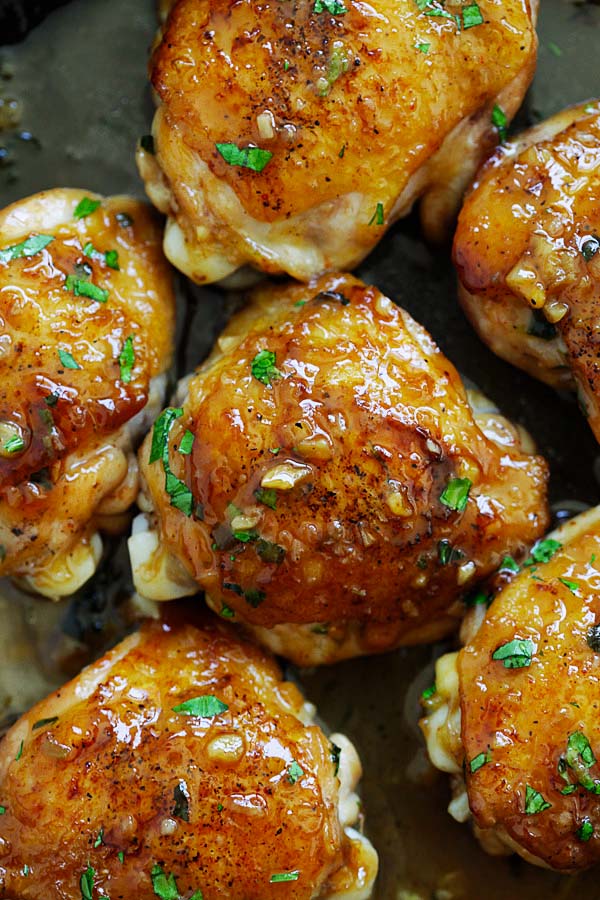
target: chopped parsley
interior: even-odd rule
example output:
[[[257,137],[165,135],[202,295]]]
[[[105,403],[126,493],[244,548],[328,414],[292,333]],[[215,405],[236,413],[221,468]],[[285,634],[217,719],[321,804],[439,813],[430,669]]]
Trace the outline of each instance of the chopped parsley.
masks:
[[[345,142],[338,153],[338,158],[343,158],[345,153],[346,147],[347,146]]]
[[[525,809],[525,814],[530,815],[539,814],[547,809],[551,808],[551,804],[545,800],[541,793],[537,791],[527,784],[526,786]]]
[[[454,478],[449,481],[444,490],[440,496],[441,503],[453,510],[461,512],[466,508],[470,490],[472,483],[470,479],[466,478]]]
[[[497,104],[495,104],[492,111],[491,120],[492,124],[497,130],[499,140],[501,144],[505,143],[507,135],[508,120],[505,111]]]
[[[266,593],[258,588],[252,588],[244,591],[244,596],[246,600],[251,607],[256,608],[263,602],[266,597]]]
[[[477,3],[472,3],[462,8],[462,23],[465,30],[482,24],[484,23],[484,19],[480,9]]]
[[[220,611],[220,615],[224,618],[231,619],[235,617],[235,612],[227,605],[223,604],[223,605]]]
[[[37,721],[32,725],[32,731],[55,724],[58,720],[59,716],[53,716],[55,717],[44,718]]]
[[[195,439],[195,434],[188,429],[184,434],[180,441],[179,448],[179,452],[183,455],[188,455],[191,453]]]
[[[109,296],[109,291],[101,288],[86,279],[78,277],[74,275],[68,275],[64,286],[65,290],[71,291],[76,296],[84,296],[97,302],[102,303],[106,303]]]
[[[286,553],[285,548],[275,543],[263,539],[259,539],[256,545],[256,551],[259,557],[265,562],[280,565],[285,557]]]
[[[98,251],[94,246],[92,242],[88,242],[83,248],[84,255],[92,259],[104,262],[109,267],[115,270],[120,270],[119,261],[118,262],[119,256],[118,251],[113,249],[105,252]]]
[[[298,870],[290,872],[275,873],[270,876],[270,883],[277,883],[290,882],[297,881],[299,877],[300,873]]]
[[[124,862],[124,853],[123,851],[119,851],[117,855],[120,862],[122,865]]]
[[[183,820],[189,823],[189,793],[185,781],[181,781],[175,786],[173,794],[174,806],[171,814],[175,817]]]
[[[492,659],[496,661],[502,661],[505,668],[521,668],[528,667],[531,663],[534,650],[534,646],[531,640],[527,639],[515,639],[497,648],[492,655]]]
[[[103,827],[101,827],[93,845],[96,850],[99,847],[104,843],[103,838],[104,834],[104,830]]]
[[[434,683],[423,690],[421,694],[421,701],[427,701],[435,695],[437,691],[436,684]]]
[[[6,808],[4,805],[0,805],[0,815],[4,815],[6,812]]]
[[[70,369],[77,370],[82,368],[77,362],[74,358],[70,352],[59,349],[58,354],[60,361],[61,365],[66,369]]]
[[[82,900],[93,900],[93,892],[95,875],[95,871],[88,862],[87,870],[80,876],[80,887]]]
[[[0,263],[5,264],[15,259],[22,258],[29,258],[39,253],[53,241],[55,237],[45,234],[31,236],[19,243],[0,250]]]
[[[569,736],[565,759],[567,764],[570,768],[574,768],[580,760],[587,769],[595,764],[596,760],[588,739],[583,732],[575,732]]]
[[[277,501],[277,494],[274,488],[258,488],[254,493],[257,500],[264,505],[274,510],[276,509]]]
[[[13,455],[21,452],[25,447],[25,442],[22,436],[18,434],[14,434],[3,444],[3,452]]]
[[[558,57],[562,57],[562,51],[560,47],[554,42],[548,42],[547,46],[550,51],[554,56]]]
[[[537,563],[548,563],[556,553],[562,546],[562,544],[554,539],[546,538],[535,543],[531,550],[531,559],[526,560],[525,564],[530,565],[532,560]]]
[[[256,147],[250,147],[240,148],[234,143],[216,143],[216,149],[228,165],[236,166],[249,169],[258,173],[262,172],[273,156],[273,152]]]
[[[591,235],[584,240],[581,244],[581,252],[585,261],[588,262],[597,254],[600,249],[600,238],[595,235]],[[0,261],[2,261],[1,252],[0,250]]]
[[[491,750],[488,746],[488,751],[479,753],[477,756],[470,760],[469,765],[470,774],[474,774],[485,765],[491,761]]]
[[[296,760],[293,760],[288,769],[287,774],[287,779],[289,783],[293,785],[305,774],[303,770]]]
[[[588,842],[594,833],[594,827],[591,821],[588,817],[585,817],[582,822],[581,826],[577,829],[576,833],[577,839],[583,842]]]
[[[132,372],[135,362],[134,338],[131,334],[125,341],[119,356],[120,376],[121,381],[125,384],[129,384],[131,382]]]
[[[195,717],[212,718],[228,710],[229,706],[213,695],[208,694],[192,698],[172,708],[174,712]]]
[[[574,594],[579,588],[579,583],[568,579],[563,577],[559,577],[558,580]]]
[[[275,353],[267,349],[263,349],[257,353],[252,361],[251,366],[252,376],[265,385],[270,385],[272,381],[281,375],[275,364],[276,360]]]
[[[381,226],[384,225],[384,207],[382,202],[377,202],[376,209],[368,224],[370,226],[374,224]]]
[[[157,864],[151,869],[151,878],[154,894],[163,900],[180,900],[177,884],[173,873],[167,876],[161,866]]]
[[[74,211],[74,218],[79,220],[88,216],[95,212],[101,204],[101,200],[94,200],[88,197],[84,197],[77,205]]]
[[[183,415],[183,409],[170,407],[163,411],[154,423],[151,450],[149,460],[150,465],[161,459],[165,475],[165,491],[170,497],[171,505],[178,509],[188,516],[192,515],[194,504],[192,492],[188,486],[171,471],[169,457],[168,435],[174,421]]]
[[[440,565],[444,566],[453,564],[464,558],[465,555],[463,551],[455,547],[446,539],[442,539],[437,543],[438,555],[438,560]]]
[[[342,0],[315,0],[313,9],[315,13],[319,14],[326,11],[332,15],[342,15],[348,12],[348,9],[343,4]]]
[[[418,43],[415,45],[415,49],[424,54],[428,54],[431,44],[426,42],[422,42],[424,43]]]
[[[21,759],[24,747],[24,740],[21,740],[17,754],[15,757],[15,761],[19,761]]]
[[[485,605],[489,607],[493,599],[493,594],[480,590],[472,592],[464,598],[464,602],[467,607],[472,607],[480,605]]]

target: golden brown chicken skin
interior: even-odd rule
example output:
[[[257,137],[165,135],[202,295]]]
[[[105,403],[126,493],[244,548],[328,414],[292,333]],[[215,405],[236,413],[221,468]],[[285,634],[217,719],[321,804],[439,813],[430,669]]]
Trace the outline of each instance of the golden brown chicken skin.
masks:
[[[20,719],[0,744],[0,896],[17,900],[40,897],[73,900],[104,897],[147,900],[156,896],[200,900],[252,900],[329,898],[367,900],[377,871],[377,857],[369,842],[349,826],[358,818],[359,803],[353,791],[360,774],[360,763],[352,744],[340,734],[329,739],[312,721],[315,709],[305,702],[295,686],[282,680],[275,662],[255,646],[239,640],[231,629],[215,620],[200,627],[175,622],[148,624]]]
[[[541,533],[546,524],[546,464],[522,446],[520,434],[495,411],[472,412],[458,374],[422,328],[376,289],[348,276],[326,276],[310,286],[264,287],[255,292],[247,307],[232,319],[206,363],[181,388],[180,406],[162,415],[140,451],[145,519],[135,524],[130,550],[138,592],[161,601],[203,588],[211,605],[221,614],[251,625],[271,647],[301,662],[319,662],[434,639],[455,627],[462,610],[460,595],[495,567],[504,553],[516,551]]]
[[[151,79],[159,105],[153,125],[154,148],[140,149],[138,161],[151,200],[169,216],[164,250],[173,263],[197,282],[217,281],[247,265],[270,273],[286,272],[303,281],[328,270],[343,270],[355,266],[379,241],[389,225],[408,212],[417,198],[422,197],[422,218],[429,236],[442,237],[468,182],[497,137],[491,114],[496,103],[512,118],[533,75],[536,53],[535,12],[528,0],[474,3],[380,2],[376,8],[356,0],[283,1],[178,0],[173,6],[151,61]]]
[[[595,757],[600,754],[600,726],[597,719],[600,700],[600,509],[582,515],[536,547],[517,578],[495,598],[482,624],[459,654],[443,657],[436,670],[437,693],[428,701],[429,713],[423,724],[434,764],[454,774],[456,796],[450,808],[456,818],[467,819],[471,812],[479,839],[491,853],[516,852],[533,863],[566,872],[584,868],[600,861],[600,768]]]
[[[5,209],[0,215],[0,574],[19,576],[38,591],[55,597],[71,592],[94,572],[101,549],[97,528],[118,529],[139,488],[134,443],[148,415],[152,418],[164,400],[164,372],[170,363],[174,324],[174,301],[169,268],[161,252],[159,227],[149,207],[127,197],[105,198],[77,190],[59,189],[32,196]]]
[[[462,210],[455,239],[454,256],[459,275],[461,301],[466,312],[483,340],[499,355],[555,387],[576,390],[596,437],[600,439],[600,355],[596,323],[600,294],[600,106],[597,100],[567,109],[529,131],[497,153],[483,169]]]

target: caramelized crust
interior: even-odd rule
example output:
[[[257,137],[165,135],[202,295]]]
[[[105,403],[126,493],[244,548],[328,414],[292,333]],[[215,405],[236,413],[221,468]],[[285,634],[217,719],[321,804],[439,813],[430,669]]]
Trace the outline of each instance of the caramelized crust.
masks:
[[[576,389],[596,437],[600,439],[600,381],[597,312],[600,301],[600,258],[598,237],[600,233],[600,105],[596,100],[566,110],[529,131],[495,155],[483,169],[461,212],[453,250],[461,284],[460,293],[464,308],[483,340],[499,355],[555,387]]]
[[[481,4],[483,22],[475,27],[460,28],[465,5],[450,0],[444,18],[434,13],[436,3],[421,12],[413,0],[379,3],[377,10],[357,0],[327,5],[318,13],[314,1],[182,0],[174,3],[151,63],[151,78],[159,104],[154,126],[156,156],[140,151],[139,163],[150,197],[171,218],[164,247],[172,261],[198,282],[219,279],[245,264],[271,272],[285,272],[305,280],[326,270],[352,268],[371,250],[391,223],[408,212],[416,199],[423,195],[423,219],[430,236],[443,236],[466,184],[497,136],[490,119],[495,102],[501,104],[509,118],[514,114],[533,75],[536,52],[534,13],[528,0]],[[261,172],[227,163],[216,149],[219,143],[258,147],[273,155]],[[344,11],[331,15],[331,5]]]
[[[337,778],[337,750],[317,726],[310,724],[311,713],[295,686],[282,681],[278,666],[256,646],[239,641],[225,625],[211,623],[201,628],[174,623],[147,625],[19,720],[0,745],[0,888],[0,896],[20,900],[42,896],[57,900],[79,900],[84,896],[147,899],[168,894],[154,889],[152,876],[173,879],[168,896],[209,900],[267,900],[283,896],[295,900],[315,898],[369,898],[378,858],[366,840],[351,830],[345,831],[338,806],[344,790],[352,790],[361,771],[354,749],[343,737]],[[199,696],[222,702],[202,715],[176,712],[179,705]],[[269,879],[282,873],[298,873],[283,884]],[[86,894],[81,882],[91,877]]]
[[[160,228],[146,205],[125,197],[106,199],[77,190],[56,190],[37,195],[10,206],[0,214],[0,252],[34,236],[46,235],[50,243],[34,255],[0,261],[0,542],[4,550],[0,573],[26,574],[58,552],[66,551],[86,531],[90,534],[91,520],[104,500],[106,513],[123,512],[135,497],[136,470],[131,471],[126,456],[135,430],[126,427],[148,403],[152,380],[164,372],[170,362],[174,324],[174,300],[168,267],[160,249]],[[76,205],[84,198],[101,203],[90,215],[75,219]],[[131,371],[123,376],[119,359],[128,340],[134,356]],[[17,449],[11,451],[10,439],[17,437]]]
[[[183,594],[202,586],[215,609],[254,626],[309,625],[308,645],[318,643],[323,632],[330,636],[329,659],[432,639],[451,630],[461,613],[460,595],[495,567],[504,553],[516,552],[542,533],[547,522],[545,462],[522,448],[519,435],[505,419],[491,412],[474,415],[457,373],[418,324],[375,289],[347,276],[328,276],[309,286],[261,288],[228,326],[208,360],[184,386],[183,414],[172,424],[168,446],[169,469],[193,492],[193,513],[189,516],[173,505],[165,487],[165,471],[161,460],[150,463],[151,434],[139,454],[146,491],[142,504],[159,536],[154,553],[141,560],[133,553],[138,590],[160,600],[176,596],[173,584],[159,585],[165,555],[185,568]],[[449,508],[440,498],[448,484],[459,477],[473,483],[464,511]],[[277,372],[267,385],[253,375],[253,360],[266,349],[273,354]],[[311,657],[286,640],[278,650],[306,662]],[[178,451],[187,430],[195,436],[189,456]],[[359,625],[351,646],[342,646],[352,624]]]
[[[600,786],[600,771],[596,762],[589,766],[577,751],[567,766],[569,738],[576,733],[585,736],[593,754],[600,755],[600,727],[598,719],[600,663],[599,642],[593,638],[600,621],[600,525],[597,519],[545,564],[525,569],[494,601],[479,632],[459,655],[463,747],[470,808],[483,836],[497,831],[509,847],[532,861],[558,870],[573,871],[600,861],[600,803],[593,786]],[[496,649],[515,639],[531,641],[533,651],[530,665],[519,668],[506,668],[502,661],[491,658]],[[533,814],[526,814],[527,785],[551,806]],[[471,774],[470,761],[489,750],[490,761]],[[594,832],[584,840],[580,830],[587,821]],[[588,790],[582,784],[587,778],[591,786]]]

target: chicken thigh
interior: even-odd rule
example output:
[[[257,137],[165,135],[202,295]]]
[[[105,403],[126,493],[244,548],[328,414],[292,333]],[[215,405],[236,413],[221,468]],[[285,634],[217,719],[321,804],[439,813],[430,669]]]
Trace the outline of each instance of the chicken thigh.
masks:
[[[559,531],[535,545],[516,578],[497,595],[485,617],[483,605],[471,614],[474,622],[464,621],[469,638],[462,652],[441,657],[436,666],[436,688],[426,692],[426,716],[422,723],[431,759],[437,767],[452,774],[455,796],[448,810],[460,821],[473,820],[476,833],[485,849],[494,854],[516,852],[534,864],[562,871],[575,871],[600,862],[600,770],[595,753],[600,754],[600,724],[597,713],[600,702],[600,508],[596,508],[567,523]]]
[[[47,900],[184,898],[188,900],[267,900],[284,897],[288,900],[367,900],[377,871],[377,857],[370,843],[350,826],[358,819],[359,803],[354,790],[362,770],[352,743],[342,735],[327,736],[312,722],[315,708],[305,702],[295,686],[282,680],[276,663],[256,647],[239,640],[224,623],[208,624],[153,623],[132,635],[69,684],[38,704],[14,725],[0,745],[0,896],[20,900],[44,896]]]
[[[0,216],[0,574],[16,576],[33,589],[52,598],[72,593],[95,572],[102,546],[97,530],[121,530],[128,520],[123,516],[134,501],[139,487],[134,445],[164,402],[165,372],[171,360],[174,324],[174,300],[168,264],[162,255],[159,226],[147,206],[124,196],[106,199],[80,191],[63,189],[38,194],[4,209]]]
[[[484,166],[461,212],[453,249],[460,280],[460,298],[465,310],[481,337],[497,354],[552,386],[577,390],[580,404],[596,436],[600,441],[600,339],[597,326],[600,302],[600,105],[597,101],[570,108],[528,131],[502,149]]]
[[[357,0],[272,0],[228,2],[224,0],[162,0],[161,13],[172,7],[151,61],[151,79],[159,105],[153,125],[153,141],[143,140],[137,160],[151,200],[168,216],[164,251],[175,265],[198,283],[220,280],[246,266],[272,273],[285,272],[304,281],[325,271],[351,269],[376,245],[390,224],[406,214],[420,196],[423,223],[430,238],[441,237],[480,161],[497,138],[496,117],[506,123],[514,114],[533,75],[536,57],[535,4],[526,0],[504,0],[503,4],[430,0],[384,0],[374,8]]]
[[[496,567],[501,558],[536,539],[547,525],[546,466],[530,449],[527,438],[489,407],[471,408],[458,375],[422,327],[378,291],[349,276],[326,276],[311,285],[261,287],[246,308],[232,319],[206,363],[181,385],[177,405],[162,413],[139,453],[145,491],[139,501],[145,515],[135,522],[130,551],[136,586],[140,594],[161,601],[204,589],[210,605],[223,616],[248,624],[269,647],[301,663],[316,663],[436,639],[454,628],[462,612],[461,594]]]

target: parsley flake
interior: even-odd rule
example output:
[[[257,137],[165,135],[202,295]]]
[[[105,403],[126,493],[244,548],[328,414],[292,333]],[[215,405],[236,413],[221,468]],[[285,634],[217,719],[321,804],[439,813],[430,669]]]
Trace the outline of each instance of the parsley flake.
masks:
[[[262,172],[273,156],[273,152],[256,147],[250,147],[240,148],[234,143],[216,143],[216,149],[228,165],[236,166],[249,169],[258,173]]]
[[[432,698],[436,694],[437,690],[436,684],[434,683],[423,690],[421,694],[421,698],[420,698],[422,702],[426,701]]]
[[[93,845],[96,850],[99,847],[104,843],[103,838],[104,834],[104,830],[103,827],[101,827]]]
[[[258,488],[254,493],[257,500],[264,505],[274,510],[276,509],[277,501],[277,494],[274,488]]]
[[[173,794],[174,805],[171,815],[182,820],[189,822],[189,793],[185,781],[181,781],[175,786]]]
[[[550,561],[556,553],[562,547],[561,543],[553,539],[548,538],[536,542],[531,550],[531,559],[527,560],[525,564],[531,564],[531,560],[535,561],[537,563],[546,563]]]
[[[470,490],[472,483],[470,479],[466,478],[454,478],[449,481],[444,490],[440,496],[440,502],[449,508],[456,511],[462,512],[466,508]]]
[[[256,545],[256,551],[259,557],[265,562],[280,565],[285,557],[286,553],[285,548],[277,544],[264,539],[259,539]]]
[[[101,288],[86,279],[80,278],[70,274],[66,279],[64,289],[70,291],[76,296],[84,296],[97,302],[102,303],[106,303],[109,296],[109,291]]]
[[[315,13],[319,14],[326,11],[332,15],[341,15],[345,14],[349,11],[343,4],[342,0],[315,0],[313,9]]]
[[[88,862],[87,870],[80,876],[80,887],[82,900],[93,900],[93,892],[95,875],[95,871]]]
[[[290,882],[297,881],[299,877],[300,873],[298,870],[290,872],[275,873],[270,876],[270,883],[277,883]]]
[[[6,812],[6,808],[4,805],[0,805],[0,815],[4,815]]]
[[[568,579],[563,577],[559,577],[558,580],[574,594],[579,588],[579,583]]]
[[[424,43],[418,43],[415,45],[415,49],[424,54],[428,54],[431,44],[426,42],[422,42]]]
[[[463,8],[462,13],[462,17],[463,27],[465,30],[482,24],[484,23],[484,19],[480,9],[477,3],[473,3]]]
[[[479,753],[477,756],[470,760],[469,765],[470,774],[474,774],[485,765],[491,761],[491,750],[488,746],[488,751]]]
[[[303,770],[296,760],[293,760],[288,769],[287,774],[287,779],[289,783],[293,785],[305,774]]]
[[[502,560],[498,571],[508,571],[513,573],[517,573],[520,571],[520,567],[513,557],[507,554]]]
[[[376,209],[368,224],[370,226],[374,224],[380,226],[384,225],[384,207],[382,202],[377,202]]]
[[[506,142],[508,121],[505,111],[497,104],[495,104],[492,111],[491,118],[492,125],[497,129],[499,141],[502,145]]]
[[[492,655],[492,659],[496,661],[502,661],[505,668],[521,668],[528,667],[531,663],[534,650],[534,646],[531,640],[527,639],[515,639],[497,648]]]
[[[337,776],[339,771],[340,762],[340,758],[342,750],[339,746],[332,742],[330,742],[330,751],[331,759],[334,765],[334,775]]]
[[[3,444],[3,452],[12,455],[22,452],[25,447],[25,442],[22,436],[18,434],[14,434]]]
[[[455,547],[446,539],[442,539],[437,543],[438,557],[439,564],[443,566],[453,564],[463,559],[465,555],[463,551]]]
[[[205,718],[213,718],[228,710],[229,706],[213,695],[203,695],[187,700],[173,708],[174,712],[186,715]]]
[[[124,862],[124,853],[123,851],[119,851],[117,855],[118,858],[121,864],[125,863]]]
[[[256,354],[251,364],[251,371],[254,378],[266,385],[271,385],[272,380],[279,378],[281,374],[275,365],[276,359],[275,353],[267,349],[263,349]]]
[[[118,359],[120,368],[120,380],[125,384],[131,383],[132,372],[135,362],[134,337],[131,335],[127,337],[124,343]]]
[[[77,370],[82,368],[77,362],[74,358],[70,352],[59,349],[58,354],[60,362],[65,369]]]
[[[151,869],[151,878],[154,894],[163,900],[180,900],[177,884],[173,872],[167,877],[161,866],[157,864]]]
[[[59,716],[53,716],[55,717],[44,718],[37,721],[32,725],[32,731],[49,726],[55,724],[58,720]]]
[[[29,258],[39,253],[53,241],[55,237],[45,234],[31,236],[17,244],[4,249],[0,249],[0,263],[5,264],[15,259],[22,258]]]
[[[192,515],[194,504],[192,492],[188,486],[170,470],[168,435],[174,421],[183,415],[183,409],[170,407],[163,411],[154,423],[151,448],[149,459],[150,464],[161,460],[165,474],[165,491],[170,497],[171,505],[178,509],[188,516]]]
[[[581,826],[576,830],[576,835],[579,841],[586,842],[590,840],[594,833],[594,827],[590,819],[587,817],[583,819]]]
[[[15,761],[19,761],[21,758],[23,753],[24,745],[24,740],[21,740],[17,754],[15,757]]]
[[[97,210],[101,204],[101,200],[94,200],[88,197],[84,197],[76,206],[74,212],[74,218],[78,220],[87,217]]]
[[[526,786],[525,809],[525,814],[530,815],[539,814],[547,809],[551,808],[551,804],[545,800],[541,793],[537,791],[527,784]]]

